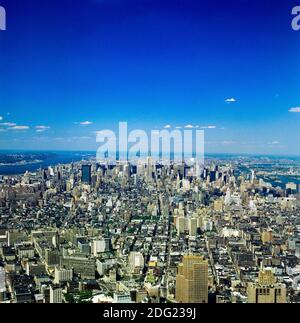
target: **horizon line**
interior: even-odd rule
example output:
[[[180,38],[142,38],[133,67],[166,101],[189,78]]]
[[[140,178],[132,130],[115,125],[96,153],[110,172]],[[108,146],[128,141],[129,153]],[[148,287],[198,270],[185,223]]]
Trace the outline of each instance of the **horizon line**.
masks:
[[[223,155],[244,156],[252,156],[259,155],[257,156],[276,157],[300,157],[300,153],[298,154],[291,153],[291,154],[287,153],[283,153],[279,154],[273,153],[269,154],[263,153],[253,152],[249,153],[243,152],[239,153],[235,152],[208,152],[203,154],[206,155]],[[71,149],[0,149],[0,153],[5,152],[68,152],[72,152],[79,153],[77,152],[86,153],[97,153],[97,150]]]

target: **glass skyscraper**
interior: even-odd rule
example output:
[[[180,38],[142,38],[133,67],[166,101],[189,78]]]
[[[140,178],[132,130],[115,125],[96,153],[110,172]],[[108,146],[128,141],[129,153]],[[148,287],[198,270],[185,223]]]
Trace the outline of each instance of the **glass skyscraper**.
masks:
[[[87,184],[91,184],[91,165],[82,165],[82,179],[81,177],[82,182]]]

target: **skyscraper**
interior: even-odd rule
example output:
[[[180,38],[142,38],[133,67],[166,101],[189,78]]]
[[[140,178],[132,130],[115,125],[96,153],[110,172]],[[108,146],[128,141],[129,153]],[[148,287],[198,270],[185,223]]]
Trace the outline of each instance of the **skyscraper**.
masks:
[[[90,185],[91,183],[91,165],[82,165],[82,179],[81,177],[82,182]]]
[[[63,298],[62,289],[59,287],[50,285],[50,303],[63,303]]]
[[[188,256],[184,256],[182,263],[178,267],[178,273],[176,279],[176,301],[180,303],[208,303],[208,263],[202,256],[196,256],[190,255]]]
[[[4,268],[0,267],[0,302],[4,300],[4,297],[6,290],[5,273],[5,272]]]
[[[143,268],[145,262],[143,254],[140,252],[130,252],[129,257],[129,266],[131,273],[139,274]]]
[[[274,275],[271,270],[266,269],[260,271],[258,279],[253,283],[249,283],[247,289],[248,299],[248,303],[286,303],[287,299],[286,298],[286,286],[282,283],[278,283]]]

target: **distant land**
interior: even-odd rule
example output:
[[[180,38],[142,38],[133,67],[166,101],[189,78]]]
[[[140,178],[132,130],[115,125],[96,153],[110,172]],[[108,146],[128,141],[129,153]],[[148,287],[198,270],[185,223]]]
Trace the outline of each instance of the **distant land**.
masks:
[[[286,183],[291,181],[300,184],[300,177],[298,176],[300,171],[300,156],[274,156],[243,154],[217,154],[207,153],[205,156],[207,163],[213,160],[222,161],[232,160],[238,169],[244,173],[250,173],[252,169],[258,173],[258,177],[277,186],[284,187]],[[55,166],[61,164],[66,164],[83,160],[91,160],[96,155],[96,151],[30,151],[0,150],[0,175],[16,175],[23,174],[27,171],[34,172],[41,168],[47,168],[50,166]],[[289,168],[294,169],[293,173],[289,173]]]
[[[48,151],[50,152],[42,151],[16,151],[0,150],[0,175],[16,175],[25,173],[27,171],[34,172],[40,168],[46,168],[60,164],[65,164],[91,158],[96,153],[92,152],[74,151]]]

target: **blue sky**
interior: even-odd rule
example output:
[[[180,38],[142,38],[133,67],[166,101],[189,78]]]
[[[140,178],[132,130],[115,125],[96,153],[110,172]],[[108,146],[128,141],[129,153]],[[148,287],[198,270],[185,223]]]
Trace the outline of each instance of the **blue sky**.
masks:
[[[95,131],[105,129],[116,129],[119,121],[127,121],[130,129],[162,129],[166,124],[174,127],[190,125],[206,128],[206,152],[236,153],[300,154],[299,146],[300,136],[300,98],[300,33],[291,29],[291,10],[300,1],[274,0],[83,0],[0,0],[7,12],[7,30],[0,33],[0,149],[84,149],[93,150],[97,148]]]

